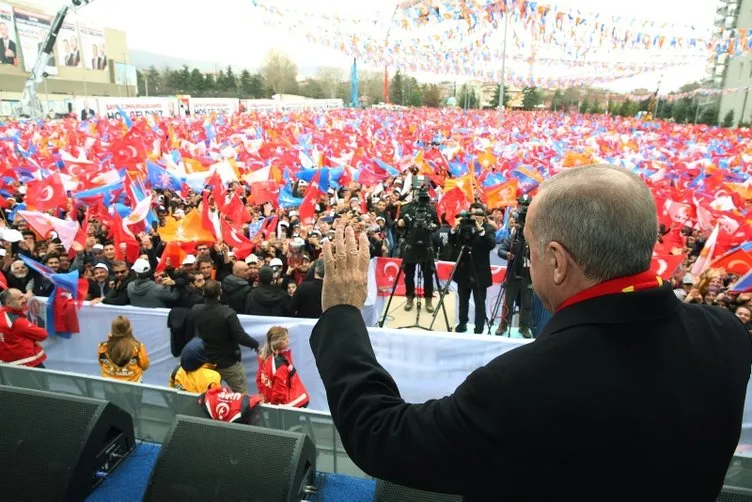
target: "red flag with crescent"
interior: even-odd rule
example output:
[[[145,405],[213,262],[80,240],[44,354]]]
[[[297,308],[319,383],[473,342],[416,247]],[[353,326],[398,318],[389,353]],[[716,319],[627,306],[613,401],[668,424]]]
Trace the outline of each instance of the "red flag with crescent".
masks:
[[[25,200],[27,205],[27,209],[40,211],[44,212],[67,206],[68,202],[62,180],[58,172],[45,179],[37,181],[30,181],[27,185],[27,194]]]

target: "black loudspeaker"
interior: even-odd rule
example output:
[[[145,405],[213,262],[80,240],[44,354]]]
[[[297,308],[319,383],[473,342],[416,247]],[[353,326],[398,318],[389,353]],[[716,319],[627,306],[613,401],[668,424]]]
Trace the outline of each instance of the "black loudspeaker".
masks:
[[[449,495],[430,492],[409,488],[382,480],[377,480],[374,502],[462,502],[462,496],[456,495]]]
[[[119,465],[135,446],[132,416],[108,401],[47,392],[0,386],[0,422],[2,429],[0,433],[0,496],[3,500],[26,501],[83,501],[99,483]]]
[[[143,501],[208,500],[224,500],[262,502],[289,502],[303,500],[314,482],[315,466],[315,447],[307,435],[273,430],[246,425],[178,415],[164,440]]]
[[[752,490],[740,488],[724,486],[723,490],[721,492],[717,497],[716,502],[752,502]]]

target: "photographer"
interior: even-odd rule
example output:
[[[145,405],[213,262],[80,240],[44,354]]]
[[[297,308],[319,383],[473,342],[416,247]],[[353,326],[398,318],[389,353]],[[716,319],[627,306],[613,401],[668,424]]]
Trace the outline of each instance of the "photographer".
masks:
[[[402,237],[400,247],[403,266],[407,301],[404,308],[406,312],[412,310],[414,304],[415,290],[415,269],[417,264],[421,265],[423,280],[424,297],[426,301],[426,311],[430,313],[435,310],[432,302],[433,292],[433,274],[434,260],[433,233],[438,227],[439,222],[435,208],[430,205],[430,196],[426,187],[422,186],[418,191],[417,200],[406,205],[397,225]]]
[[[461,333],[466,332],[469,313],[469,300],[472,292],[475,308],[474,333],[479,334],[483,332],[486,320],[486,298],[487,288],[492,285],[492,278],[489,253],[495,248],[495,233],[492,226],[486,222],[486,215],[484,206],[480,203],[473,203],[470,207],[470,213],[462,213],[455,221],[449,235],[449,243],[458,255],[463,245],[467,248],[460,258],[453,278],[457,285],[459,301],[459,324],[454,331]]]
[[[505,280],[504,302],[501,322],[495,333],[500,336],[507,330],[510,324],[515,302],[517,301],[520,307],[519,322],[520,334],[525,338],[531,338],[532,286],[529,270],[524,264],[527,257],[527,247],[522,232],[527,205],[521,204],[517,217],[510,219],[510,235],[501,241],[498,251],[498,257],[507,260],[507,276]]]

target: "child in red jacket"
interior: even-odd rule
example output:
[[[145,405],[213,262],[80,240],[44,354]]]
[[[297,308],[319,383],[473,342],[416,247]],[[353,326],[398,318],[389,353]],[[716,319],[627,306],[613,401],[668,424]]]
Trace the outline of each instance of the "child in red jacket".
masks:
[[[309,402],[309,397],[292,362],[292,356],[289,347],[289,339],[287,330],[282,327],[276,326],[269,329],[267,336],[267,342],[259,354],[259,367],[256,380],[259,393],[263,396],[266,403],[278,405],[283,405],[302,408],[307,406]]]

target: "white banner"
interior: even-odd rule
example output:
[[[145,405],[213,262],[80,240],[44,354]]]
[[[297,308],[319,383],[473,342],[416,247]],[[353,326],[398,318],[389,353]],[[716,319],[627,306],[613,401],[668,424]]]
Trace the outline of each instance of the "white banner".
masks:
[[[32,12],[17,8],[14,8],[14,16],[22,53],[25,71],[31,72],[36,64],[37,57],[44,44],[48,32],[51,26],[52,18],[49,16]],[[51,75],[57,75],[55,56],[54,51],[49,57],[45,71]]]
[[[420,402],[449,395],[471,372],[501,354],[528,341],[494,336],[415,332],[400,330],[369,328],[370,338],[378,360],[391,374],[399,386],[402,397],[409,402]],[[96,375],[102,374],[96,357],[97,343],[106,340],[112,320],[119,314],[128,317],[132,324],[134,336],[145,345],[152,365],[144,374],[143,383],[167,386],[170,374],[180,361],[170,353],[170,335],[167,326],[168,309],[148,309],[132,307],[116,307],[104,305],[90,306],[87,302],[79,313],[80,332],[67,339],[52,337],[43,344],[48,355],[45,365],[50,369]],[[326,396],[309,344],[310,333],[316,321],[285,318],[273,318],[239,315],[244,330],[260,343],[264,343],[267,329],[280,324],[288,329],[294,362],[299,374],[311,397],[310,409],[328,411]],[[241,350],[248,379],[249,392],[257,393],[255,379],[257,368],[257,354],[244,346]]]
[[[208,115],[212,113],[229,115],[237,112],[239,108],[239,99],[231,98],[189,98],[189,110],[192,115]]]
[[[107,60],[105,42],[105,38],[103,29],[95,28],[79,24],[79,33],[82,49],[83,61],[85,68],[92,70],[105,70],[107,67]]]
[[[60,66],[71,67],[83,67],[83,60],[80,47],[79,39],[75,24],[75,21],[66,21],[63,24],[57,38],[56,44],[57,56],[57,60]]]
[[[169,115],[169,98],[149,97],[119,98],[98,98],[97,100],[99,111],[99,116],[109,118],[119,118],[118,109],[119,107],[132,118],[136,118],[152,114],[163,116]]]
[[[286,100],[262,99],[250,99],[241,101],[245,111],[282,111],[280,112],[311,110],[319,110],[336,109],[344,107],[342,99],[308,99]]]
[[[5,3],[0,3],[0,64],[4,64],[17,65],[19,56],[19,47],[17,39],[12,7]]]

